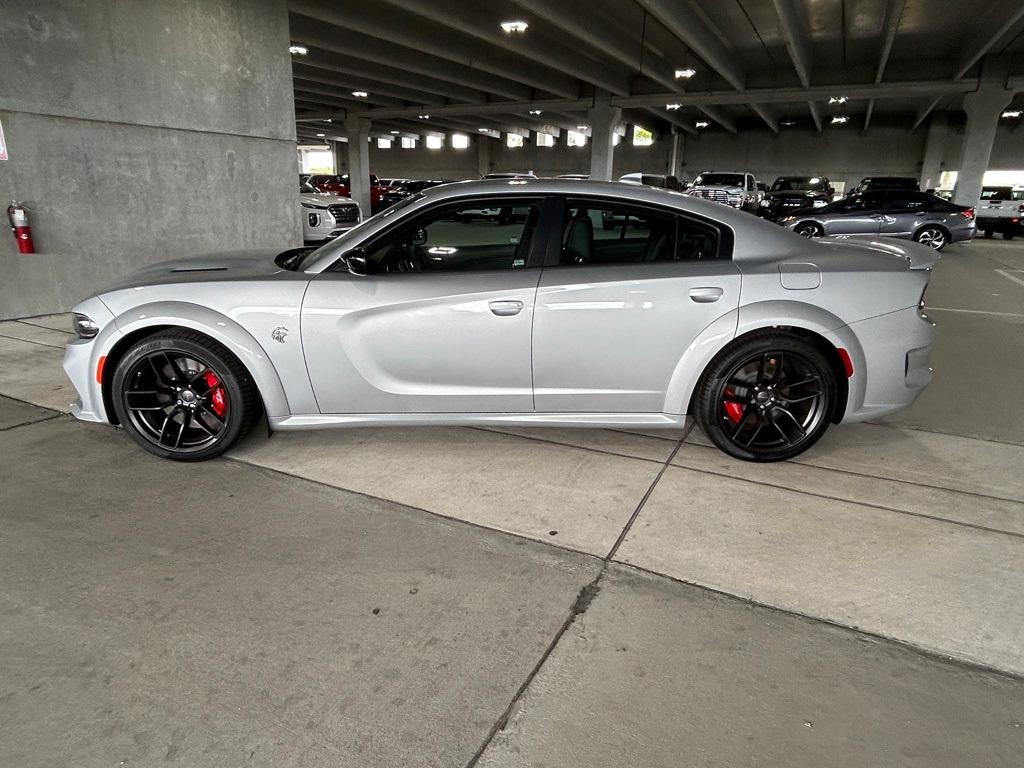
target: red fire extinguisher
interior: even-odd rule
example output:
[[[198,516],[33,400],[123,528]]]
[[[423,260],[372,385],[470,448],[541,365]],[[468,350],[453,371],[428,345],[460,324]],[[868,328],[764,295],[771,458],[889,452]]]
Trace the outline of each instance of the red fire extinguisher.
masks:
[[[12,200],[12,204],[7,208],[7,212],[12,231],[15,233],[15,237],[18,245],[19,253],[26,254],[31,254],[35,253],[34,245],[31,234],[31,229],[27,211],[23,204]]]

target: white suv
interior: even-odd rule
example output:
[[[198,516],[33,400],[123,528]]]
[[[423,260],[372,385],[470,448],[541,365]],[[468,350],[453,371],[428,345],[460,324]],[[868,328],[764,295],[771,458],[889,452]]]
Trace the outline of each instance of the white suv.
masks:
[[[323,242],[334,238],[359,224],[362,219],[360,206],[356,201],[331,193],[318,192],[308,184],[302,184],[300,188],[299,202],[303,229],[303,238],[306,243]]]
[[[761,194],[757,187],[757,180],[751,173],[706,171],[700,174],[686,193],[691,196],[708,199],[737,208],[753,211],[757,209]]]

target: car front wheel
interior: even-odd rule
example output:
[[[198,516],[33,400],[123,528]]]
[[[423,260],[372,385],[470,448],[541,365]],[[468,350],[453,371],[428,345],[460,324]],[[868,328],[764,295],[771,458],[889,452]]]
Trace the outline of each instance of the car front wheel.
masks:
[[[697,388],[694,406],[694,415],[699,426],[714,444],[729,455],[744,460],[761,462],[780,461],[796,456],[811,447],[825,432],[830,422],[837,392],[835,375],[829,363],[817,349],[798,337],[772,332],[751,335],[719,354],[704,373]]]
[[[803,222],[795,228],[795,232],[800,235],[807,238],[813,238],[820,237],[824,234],[821,226],[813,222]]]
[[[226,347],[200,334],[184,330],[171,330],[154,334],[139,341],[120,359],[113,376],[111,394],[116,414],[122,426],[141,447],[159,457],[184,461],[199,461],[221,455],[252,427],[259,415],[259,401],[255,386],[245,368]]]

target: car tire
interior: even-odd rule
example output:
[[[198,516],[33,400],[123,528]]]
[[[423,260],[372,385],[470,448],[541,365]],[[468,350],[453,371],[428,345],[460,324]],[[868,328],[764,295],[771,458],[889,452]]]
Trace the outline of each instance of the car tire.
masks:
[[[829,426],[837,400],[836,376],[831,365],[817,348],[798,337],[774,331],[752,333],[734,343],[717,355],[704,372],[695,391],[692,414],[703,432],[719,449],[738,459],[755,462],[772,462],[786,460],[804,452],[817,442]]]
[[[914,241],[938,251],[942,251],[948,242],[948,235],[942,228],[935,226],[925,226],[916,232],[913,237]]]
[[[118,361],[111,383],[111,399],[119,422],[136,443],[158,457],[182,461],[201,461],[215,457],[226,451],[253,427],[261,412],[259,395],[249,373],[237,358],[223,345],[196,332],[178,329],[158,332],[135,343]]]
[[[983,237],[986,239],[991,239],[993,236],[993,230],[990,228],[985,228],[983,231]]]
[[[814,222],[802,222],[793,228],[793,231],[802,236],[808,238],[814,238],[823,236],[824,233],[821,225]]]
[[[1009,232],[1003,232],[1001,237],[1005,240],[1013,240],[1015,237],[1015,233]]]

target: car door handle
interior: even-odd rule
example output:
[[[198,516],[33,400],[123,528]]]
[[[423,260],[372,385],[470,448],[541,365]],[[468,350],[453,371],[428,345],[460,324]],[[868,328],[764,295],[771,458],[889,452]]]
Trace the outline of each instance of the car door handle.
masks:
[[[501,301],[490,301],[489,306],[492,313],[497,316],[511,316],[518,315],[522,310],[524,305],[522,301],[514,300],[503,300]]]
[[[713,303],[720,299],[724,293],[723,289],[719,287],[698,287],[690,289],[689,295],[692,300],[697,303]]]

